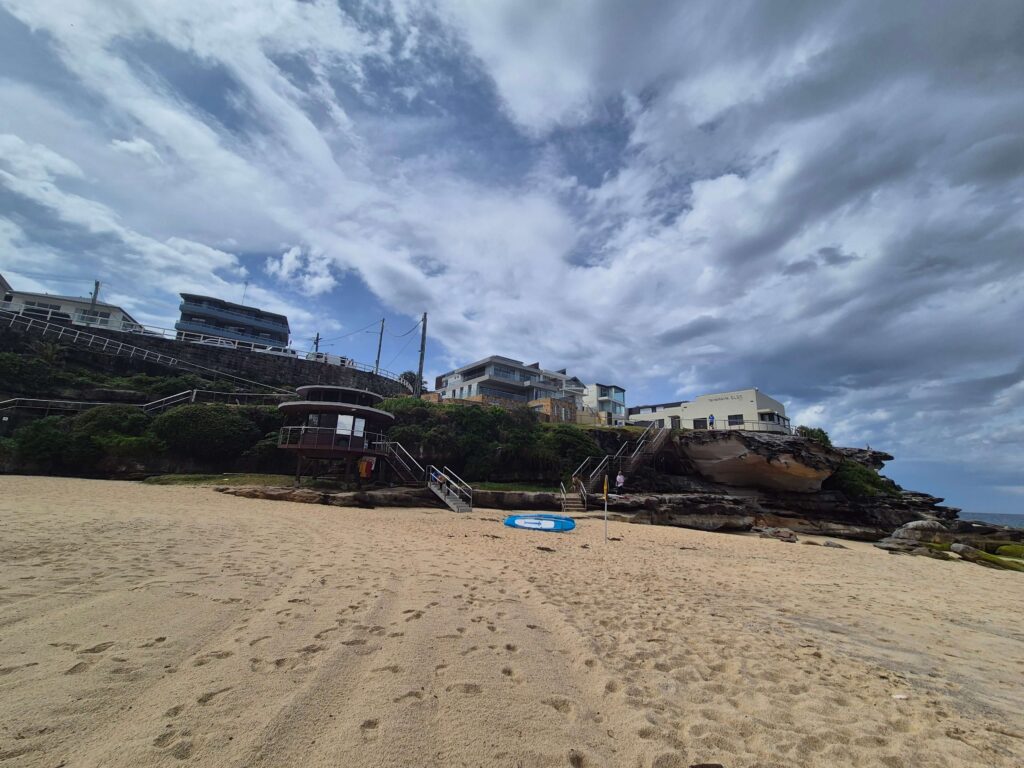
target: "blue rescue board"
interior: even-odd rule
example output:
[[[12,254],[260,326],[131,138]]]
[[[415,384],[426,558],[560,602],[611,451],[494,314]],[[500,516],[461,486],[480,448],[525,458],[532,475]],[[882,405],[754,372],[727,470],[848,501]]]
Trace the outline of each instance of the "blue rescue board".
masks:
[[[516,515],[507,517],[504,522],[505,526],[517,528],[555,532],[564,532],[572,530],[576,527],[575,521],[568,517],[558,515],[540,514]]]

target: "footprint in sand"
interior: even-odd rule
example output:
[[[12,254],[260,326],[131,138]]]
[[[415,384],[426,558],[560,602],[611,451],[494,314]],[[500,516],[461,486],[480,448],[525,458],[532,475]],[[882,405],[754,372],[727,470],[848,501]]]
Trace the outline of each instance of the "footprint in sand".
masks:
[[[32,662],[21,665],[19,665],[8,667],[0,667],[0,675],[6,675],[18,670],[30,667],[38,666],[38,662]]]
[[[79,653],[86,654],[98,654],[108,649],[114,645],[114,641],[109,641],[100,643],[90,648],[79,651]]]
[[[66,675],[70,675],[79,674],[88,670],[92,666],[88,663],[83,661],[77,663],[63,673]]]
[[[559,697],[552,697],[554,698],[544,699],[541,703],[554,709],[561,714],[570,714],[574,711],[575,706],[570,700]]]
[[[376,672],[385,671],[397,674],[403,671],[402,667],[396,664],[385,666],[373,669]]]
[[[196,699],[198,704],[204,705],[210,702],[215,697],[232,689],[232,686],[205,693]]]
[[[193,666],[198,667],[203,666],[214,660],[219,660],[227,658],[233,655],[233,651],[215,651],[205,654],[204,654],[193,661]]]
[[[457,692],[469,695],[481,694],[483,690],[479,684],[473,683],[461,683],[455,685],[449,686],[445,689],[448,691],[457,691]]]
[[[412,699],[418,701],[423,699],[423,693],[419,691],[409,691],[403,695],[395,698],[392,701],[395,703],[399,703],[407,699]]]

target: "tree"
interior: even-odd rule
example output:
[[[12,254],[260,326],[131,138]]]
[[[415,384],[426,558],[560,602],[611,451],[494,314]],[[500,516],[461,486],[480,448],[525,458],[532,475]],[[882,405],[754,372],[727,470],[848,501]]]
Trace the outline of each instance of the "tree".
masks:
[[[829,436],[824,429],[817,427],[812,427],[801,425],[796,428],[797,435],[819,443],[830,448],[832,444]]]
[[[409,370],[399,374],[399,380],[407,384],[414,393],[416,392],[415,385],[417,378],[417,372]],[[420,380],[420,394],[429,391],[425,380]]]

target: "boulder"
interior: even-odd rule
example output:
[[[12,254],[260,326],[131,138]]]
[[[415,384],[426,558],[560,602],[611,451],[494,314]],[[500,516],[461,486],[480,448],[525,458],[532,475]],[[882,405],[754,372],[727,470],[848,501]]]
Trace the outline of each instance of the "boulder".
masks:
[[[891,534],[893,539],[905,539],[920,542],[927,542],[940,541],[942,537],[935,534],[948,533],[948,529],[941,523],[935,520],[918,520],[906,523]]]
[[[822,482],[836,470],[844,458],[840,452],[805,438],[783,434],[722,430],[699,430],[684,433],[679,437],[678,446],[700,474],[716,482],[731,486],[738,486],[803,493],[812,493],[820,490]]]
[[[799,540],[796,534],[791,529],[771,528],[772,527],[758,530],[760,538],[771,538],[790,543],[795,543]]]

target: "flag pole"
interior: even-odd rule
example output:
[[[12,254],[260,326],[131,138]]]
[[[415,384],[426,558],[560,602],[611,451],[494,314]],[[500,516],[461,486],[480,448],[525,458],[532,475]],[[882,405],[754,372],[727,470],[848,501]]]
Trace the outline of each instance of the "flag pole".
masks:
[[[604,477],[604,536],[606,543],[608,539],[608,494],[609,486],[607,472]]]

